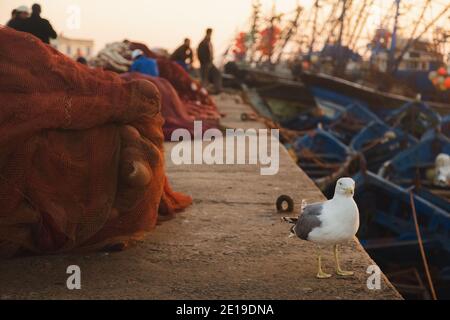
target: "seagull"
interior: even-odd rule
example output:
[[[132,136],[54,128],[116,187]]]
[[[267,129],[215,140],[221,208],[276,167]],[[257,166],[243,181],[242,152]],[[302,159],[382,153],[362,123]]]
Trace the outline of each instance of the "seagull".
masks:
[[[442,153],[436,157],[435,162],[435,171],[434,184],[437,186],[444,187],[448,187],[450,184],[450,155]]]
[[[331,200],[302,206],[301,212],[298,218],[283,217],[282,220],[293,225],[291,229],[291,236],[296,236],[303,240],[310,241],[318,245],[318,269],[317,278],[322,279],[330,278],[331,274],[325,273],[322,269],[322,262],[320,248],[321,245],[334,245],[334,255],[336,267],[336,274],[340,276],[352,276],[355,272],[342,270],[340,266],[338,253],[339,245],[344,242],[354,239],[359,227],[359,210],[353,198],[355,190],[355,183],[353,179],[349,178],[342,178],[337,181],[334,196]]]

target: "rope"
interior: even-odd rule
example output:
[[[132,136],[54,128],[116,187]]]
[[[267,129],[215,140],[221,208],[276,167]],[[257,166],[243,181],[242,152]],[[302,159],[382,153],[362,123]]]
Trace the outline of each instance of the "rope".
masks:
[[[366,152],[379,144],[380,144],[384,141],[384,137],[380,138],[378,138],[371,141],[362,147],[362,152]]]
[[[331,169],[335,170],[341,166],[341,164],[328,164],[322,161],[315,153],[308,149],[301,149],[300,151],[300,155],[305,159],[313,161],[314,163],[322,168],[327,169]]]
[[[429,269],[429,267],[425,252],[423,245],[423,243],[417,218],[416,207],[415,208],[414,198],[412,190],[410,192],[410,199],[414,222],[420,250],[424,266],[425,271],[431,292],[433,300],[437,300],[437,297]]]

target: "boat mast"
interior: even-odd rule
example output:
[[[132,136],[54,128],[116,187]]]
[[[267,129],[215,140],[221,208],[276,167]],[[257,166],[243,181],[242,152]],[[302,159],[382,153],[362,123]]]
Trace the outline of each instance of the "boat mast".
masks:
[[[338,46],[341,47],[342,45],[342,41],[344,29],[344,24],[348,0],[341,0],[342,2],[342,11],[338,21],[339,21],[340,26],[339,33],[337,41]]]
[[[272,68],[274,66],[272,63],[272,58],[274,51],[274,47],[273,49],[272,44],[275,39],[275,32],[276,22],[281,20],[282,14],[277,15],[276,12],[276,7],[275,0],[272,5],[272,14],[270,18],[269,20],[268,18],[268,28],[267,26],[268,34],[268,41],[269,51],[267,55],[261,54],[257,62],[258,65],[262,63],[265,57],[266,57],[266,61],[268,65]]]
[[[280,46],[277,58],[274,64],[278,64],[281,60],[283,52],[284,49],[290,40],[291,38],[295,33],[298,27],[300,17],[302,12],[303,12],[303,8],[299,5],[297,5],[295,18],[292,20],[287,32],[287,33],[281,46]]]
[[[360,32],[365,24],[366,24],[367,18],[366,9],[371,7],[374,1],[375,0],[372,0],[368,5],[368,0],[364,0],[362,5],[359,11],[355,24],[353,28],[353,32],[350,37],[348,44],[348,45],[350,49],[353,45],[354,40],[355,44],[359,38],[360,34]]]
[[[268,59],[267,61],[270,66],[272,66],[272,57],[274,53],[274,47],[272,47],[272,44],[274,40],[275,36],[275,24],[277,20],[281,15],[278,17],[276,14],[276,5],[274,0],[272,8],[272,16],[270,20],[269,35],[269,45],[268,43],[269,48]]]
[[[253,10],[252,23],[250,33],[251,42],[251,46],[249,54],[249,62],[250,64],[254,62],[255,49],[256,37],[258,31],[260,16],[261,4],[260,0],[256,0],[254,1],[253,2]]]
[[[311,56],[315,42],[315,40],[317,29],[317,23],[319,7],[320,7],[319,0],[315,0],[314,7],[314,14],[313,27],[311,39],[310,43],[309,48],[308,56]]]
[[[397,48],[397,40],[398,22],[400,14],[400,6],[401,0],[393,0],[395,1],[396,11],[394,21],[394,25],[392,35],[391,44],[389,52],[388,65],[388,70],[392,70],[394,65],[396,46]]]
[[[327,36],[324,43],[326,45],[330,42],[330,38],[333,36],[334,38],[334,31],[337,27],[339,23],[339,19],[335,19],[335,15],[339,5],[340,0],[336,0],[338,1],[334,1],[328,18],[322,26],[321,30],[316,34],[322,35],[326,32],[324,31],[328,31],[328,35]],[[331,27],[329,26],[331,23]],[[329,28],[329,30],[326,29]]]
[[[343,66],[343,52],[342,41],[344,29],[344,25],[346,12],[347,8],[347,2],[350,0],[341,0],[342,2],[342,9],[341,14],[338,20],[340,25],[338,37],[337,42],[338,57],[337,62],[335,65],[335,71],[334,69],[335,74],[339,74],[342,70],[341,70]]]

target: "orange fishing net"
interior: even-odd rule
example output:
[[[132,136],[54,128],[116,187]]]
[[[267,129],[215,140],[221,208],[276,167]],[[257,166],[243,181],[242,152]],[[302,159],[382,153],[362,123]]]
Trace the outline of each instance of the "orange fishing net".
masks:
[[[120,77],[126,80],[139,79],[144,79],[153,83],[157,88],[161,96],[161,113],[164,119],[164,123],[163,130],[165,138],[170,141],[173,131],[179,128],[188,129],[192,136],[194,133],[194,120],[202,120],[202,131],[217,127],[217,120],[214,118],[215,114],[215,110],[211,111],[205,106],[200,106],[188,101],[183,101],[180,99],[178,94],[168,80],[158,77],[153,77],[139,73],[134,72],[132,73],[122,73]],[[201,109],[196,115],[189,111],[195,110],[197,108]]]
[[[191,77],[179,64],[162,55],[158,54],[150,50],[145,44],[126,41],[120,42],[114,42],[106,45],[90,63],[95,66],[108,70],[123,74],[123,78],[128,80],[142,78],[150,81],[156,85],[161,95],[161,111],[165,121],[163,128],[166,140],[170,140],[171,134],[176,128],[181,128],[192,130],[195,120],[201,120],[204,129],[217,128],[222,114],[218,111],[217,107],[205,88],[203,88],[199,82]],[[157,60],[160,77],[152,77],[138,73],[127,73],[131,64],[131,52],[135,49],[141,49],[147,56]]]
[[[198,120],[203,120],[208,119],[216,122],[216,126],[218,126],[218,121],[221,117],[216,105],[209,95],[206,89],[201,86],[200,82],[193,79],[188,74],[180,65],[166,57],[163,57],[158,55],[152,51],[144,44],[136,42],[130,42],[129,46],[130,50],[141,49],[146,56],[153,58],[157,60],[160,77],[167,79],[175,89],[182,100],[189,104],[188,112]]]
[[[191,197],[172,191],[165,175],[163,148],[162,117],[160,113],[160,96],[154,85],[145,80],[125,81],[114,73],[86,67],[74,62],[33,36],[6,28],[0,28],[0,257],[16,255],[22,253],[56,253],[100,248],[141,238],[156,225],[158,214],[171,215],[191,204]]]

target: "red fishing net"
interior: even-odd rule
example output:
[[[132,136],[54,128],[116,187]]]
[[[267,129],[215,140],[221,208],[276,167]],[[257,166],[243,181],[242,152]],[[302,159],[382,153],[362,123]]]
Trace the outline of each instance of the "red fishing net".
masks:
[[[164,78],[148,76],[140,73],[125,73],[120,75],[125,80],[140,79],[144,79],[153,83],[157,88],[161,96],[161,113],[164,119],[164,123],[163,130],[166,140],[170,140],[171,135],[173,131],[179,128],[188,129],[192,136],[194,133],[194,120],[202,119],[202,131],[217,127],[217,122],[214,118],[214,113],[206,109],[191,102],[181,100],[172,85],[166,80]],[[196,108],[201,109],[197,116],[188,111],[197,110]],[[207,118],[209,114],[211,118]]]
[[[164,129],[165,133],[172,132],[174,128],[192,128],[194,120],[202,120],[204,129],[211,127],[218,127],[221,116],[214,102],[210,97],[206,89],[202,87],[200,83],[194,79],[177,63],[164,56],[160,55],[149,49],[146,45],[134,42],[124,41],[109,44],[97,54],[99,55],[90,62],[94,65],[104,69],[122,73],[129,69],[131,62],[131,54],[132,50],[139,49],[143,51],[146,56],[157,60],[160,78],[153,78],[153,83],[157,82],[157,86],[163,94],[162,111],[165,120]],[[174,112],[169,110],[172,106],[176,106],[175,116],[183,114],[188,115],[188,117],[171,117]],[[175,90],[169,88],[170,84]],[[166,139],[171,138],[166,134]],[[133,78],[139,77],[135,74]],[[167,80],[169,84],[164,81],[163,79]]]
[[[132,240],[139,239],[156,225],[158,214],[171,215],[191,204],[191,197],[171,191],[165,174],[163,148],[162,117],[160,111],[160,96],[154,85],[144,80],[125,81],[114,73],[86,67],[74,62],[31,35],[0,27],[0,256],[4,257],[26,252],[37,253],[54,253],[101,248],[113,244],[125,244]]]

